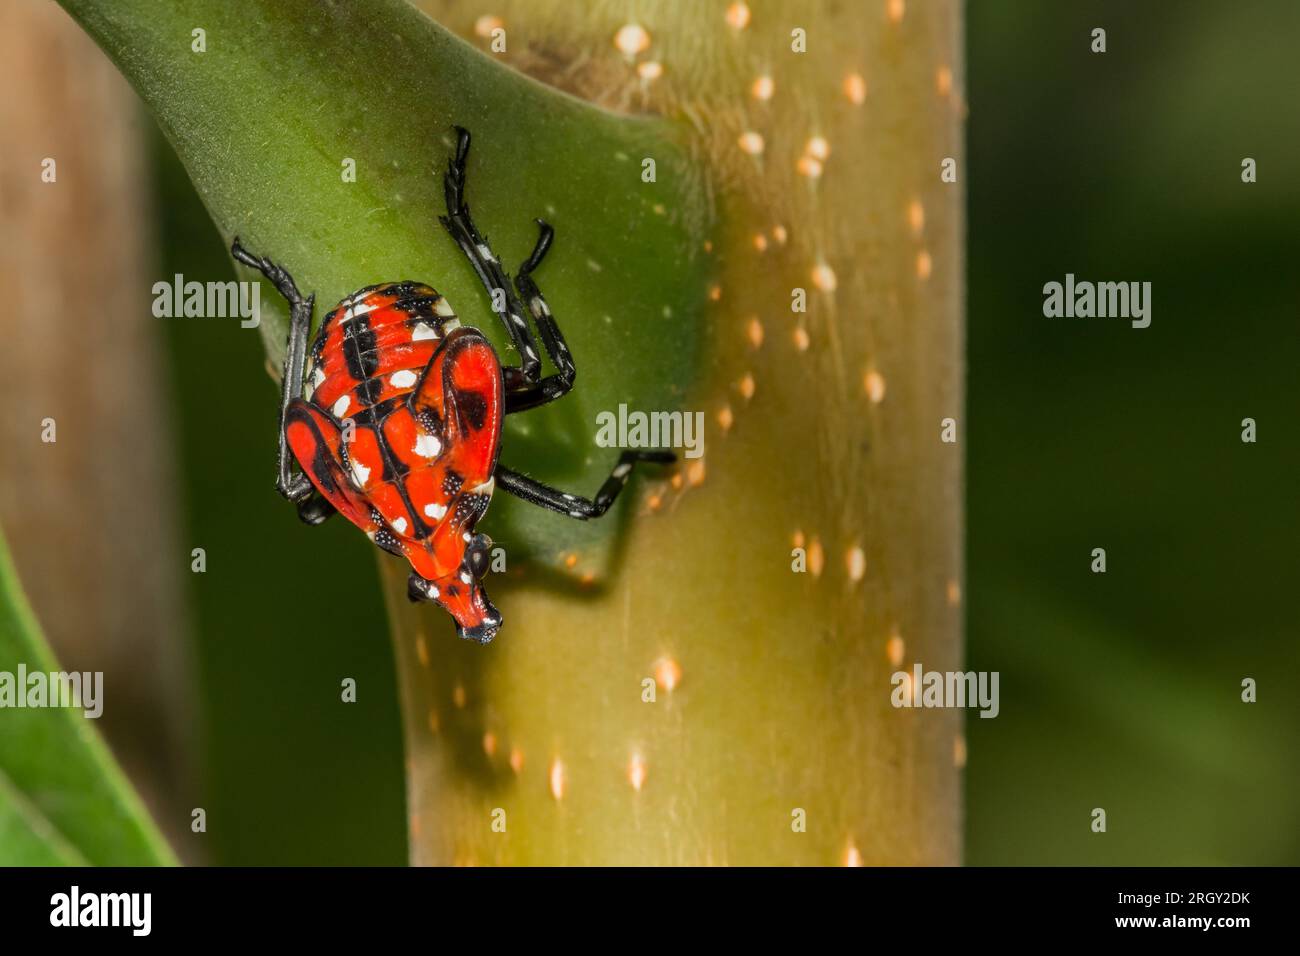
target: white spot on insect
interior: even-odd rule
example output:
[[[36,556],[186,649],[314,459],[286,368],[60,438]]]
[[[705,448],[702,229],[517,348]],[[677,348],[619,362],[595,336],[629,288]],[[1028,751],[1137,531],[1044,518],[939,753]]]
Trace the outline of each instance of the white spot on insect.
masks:
[[[562,493],[563,498],[568,501],[575,501],[578,499],[574,495],[566,493]]]
[[[577,518],[584,518],[585,516],[584,512],[576,510],[573,510],[569,512],[570,517]]]
[[[411,370],[401,370],[391,375],[389,380],[391,385],[396,388],[409,388],[414,386],[417,380],[417,376],[415,372]]]
[[[440,316],[447,318],[456,318],[455,314],[445,297],[439,296],[434,303],[433,308],[435,313]],[[456,326],[447,325],[446,328],[458,327],[458,322]]]
[[[439,338],[438,332],[431,326],[423,322],[418,322],[412,330],[412,341],[435,340]]]
[[[326,377],[325,373],[322,367],[316,365],[313,369],[311,379],[313,385],[318,386],[323,383]]]
[[[431,435],[418,435],[413,450],[415,454],[425,458],[434,458],[440,453],[442,446],[440,441],[437,436]]]
[[[548,316],[551,314],[549,308],[543,299],[540,297],[534,297],[531,302],[531,307],[542,314]]]
[[[522,327],[526,326],[525,320],[518,314],[511,313],[510,316],[511,321],[517,326]]]
[[[430,503],[425,506],[423,510],[426,516],[435,520],[440,520],[446,515],[447,511],[446,506],[438,503]]]
[[[538,357],[535,351],[530,345],[524,345],[524,353],[530,360],[534,360]]]
[[[432,582],[428,582],[427,589],[427,593],[430,598],[436,599],[440,596],[440,592],[437,586]]]
[[[370,469],[358,461],[354,460],[351,464],[351,469],[354,477],[359,485],[363,487],[366,483],[370,474]]]
[[[487,480],[469,489],[467,493],[475,495],[492,495],[495,488],[495,478],[490,476]]]
[[[490,249],[486,244],[481,243],[477,245],[477,250],[483,259],[489,262],[494,262],[495,259]]]
[[[394,530],[399,534],[403,534],[407,531],[408,524],[407,520],[403,517],[398,517],[391,523]]]
[[[350,395],[344,394],[335,402],[332,409],[334,416],[340,418],[344,416],[350,406]]]
[[[471,583],[471,576],[467,571],[462,571],[459,576],[461,581],[466,584]]]
[[[368,302],[360,301],[353,304],[349,309],[350,317],[362,316],[374,311],[375,305]]]
[[[626,479],[630,472],[632,467],[630,463],[624,463],[617,466],[612,472],[612,476],[619,479]]]

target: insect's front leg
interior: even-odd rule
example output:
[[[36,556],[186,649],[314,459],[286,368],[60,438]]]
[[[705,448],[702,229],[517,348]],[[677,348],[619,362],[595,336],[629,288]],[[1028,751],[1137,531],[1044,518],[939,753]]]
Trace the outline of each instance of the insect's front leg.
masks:
[[[320,524],[334,513],[333,507],[318,493],[306,475],[300,471],[294,472],[286,435],[287,416],[291,400],[302,397],[308,339],[314,305],[314,295],[303,298],[288,270],[264,257],[254,256],[242,247],[236,236],[231,247],[232,256],[238,261],[261,272],[276,288],[290,306],[290,324],[282,380],[276,489],[287,500],[297,505],[300,518],[308,524]]]

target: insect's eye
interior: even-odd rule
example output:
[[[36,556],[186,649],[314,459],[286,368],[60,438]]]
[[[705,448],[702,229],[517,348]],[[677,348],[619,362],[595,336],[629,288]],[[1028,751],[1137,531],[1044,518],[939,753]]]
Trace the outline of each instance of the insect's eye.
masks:
[[[481,533],[473,536],[466,550],[465,559],[465,564],[475,577],[480,578],[488,571],[490,552],[492,541],[487,535]]]

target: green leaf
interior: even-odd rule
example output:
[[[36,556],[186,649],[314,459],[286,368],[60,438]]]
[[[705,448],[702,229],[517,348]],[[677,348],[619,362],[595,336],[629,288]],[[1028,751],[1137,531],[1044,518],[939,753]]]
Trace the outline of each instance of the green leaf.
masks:
[[[475,218],[505,264],[522,262],[536,238],[535,217],[544,217],[556,228],[556,244],[536,276],[576,356],[579,387],[561,403],[508,421],[502,462],[579,493],[594,494],[612,465],[615,452],[595,447],[596,414],[624,403],[642,409],[677,409],[701,362],[707,326],[701,319],[706,277],[703,244],[709,209],[698,168],[688,162],[679,127],[663,119],[616,115],[539,84],[472,48],[401,0],[355,2],[190,0],[185,2],[62,0],[64,6],[112,57],[154,113],[227,241],[238,234],[246,247],[289,268],[301,289],[317,293],[317,319],[344,295],[376,281],[424,280],[442,292],[467,322],[485,329],[508,364],[515,362],[472,269],[436,219],[443,210],[441,175],[453,145],[451,126],[464,125],[475,137],[468,171],[468,196]],[[618,522],[578,524],[499,496],[484,527],[516,558],[554,559],[577,546],[590,554]],[[275,291],[264,283],[262,301],[274,310],[260,327],[273,363],[282,362],[287,316]],[[645,159],[655,160],[655,183],[642,180]],[[268,431],[266,475],[270,477],[274,434]],[[346,160],[355,161],[355,182],[344,181]],[[200,29],[205,52],[194,51]],[[267,389],[268,420],[275,400]]]
[[[0,710],[0,865],[150,865],[175,863],[172,853],[153,826],[139,800],[92,724],[80,708],[22,708],[7,706]],[[59,669],[24,596],[4,540],[0,534],[0,672],[16,677],[21,664],[29,675],[39,671],[48,674]]]

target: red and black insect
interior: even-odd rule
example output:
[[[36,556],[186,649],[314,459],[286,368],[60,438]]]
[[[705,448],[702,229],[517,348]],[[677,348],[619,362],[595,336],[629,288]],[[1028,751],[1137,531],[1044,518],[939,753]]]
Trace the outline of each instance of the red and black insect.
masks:
[[[520,357],[519,366],[503,366],[488,339],[476,328],[462,324],[441,295],[425,284],[408,281],[368,286],[347,297],[325,316],[308,351],[314,296],[302,297],[287,270],[267,259],[249,254],[235,238],[231,250],[236,260],[262,272],[290,304],[291,321],[283,375],[277,489],[309,524],[319,524],[337,511],[364,531],[380,548],[407,559],[412,567],[408,589],[411,600],[434,600],[453,616],[460,636],[488,643],[503,623],[480,583],[489,563],[490,538],[475,531],[496,487],[536,505],[582,520],[604,515],[620,492],[636,461],[671,463],[676,456],[666,451],[623,451],[612,473],[592,499],[561,492],[498,463],[503,416],[532,409],[564,396],[573,386],[577,372],[563,336],[532,277],[551,245],[554,230],[540,218],[537,245],[519,269],[513,284],[472,220],[463,196],[470,134],[457,126],[458,146],[443,180],[447,215],[439,218],[473,266]],[[556,373],[545,376],[525,311],[531,316]],[[302,470],[293,470],[290,452]]]

